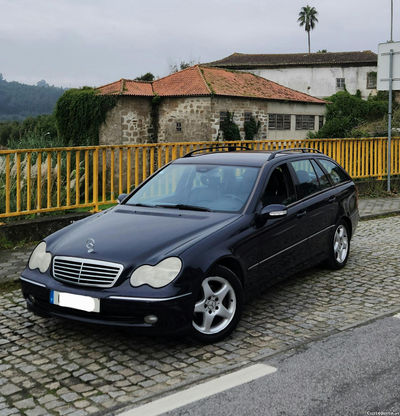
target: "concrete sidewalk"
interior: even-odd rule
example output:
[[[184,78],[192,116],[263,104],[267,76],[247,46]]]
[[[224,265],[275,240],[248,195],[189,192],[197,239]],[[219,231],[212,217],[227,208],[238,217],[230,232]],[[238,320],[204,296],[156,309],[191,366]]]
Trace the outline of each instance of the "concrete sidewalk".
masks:
[[[359,199],[358,204],[361,219],[366,219],[394,213],[400,213],[400,196],[396,197],[374,198],[367,198]]]
[[[18,281],[19,277],[27,262],[34,245],[29,245],[22,247],[18,247],[14,249],[4,250],[0,250],[0,284],[4,282],[14,282]],[[361,199],[360,198],[358,203],[361,219],[370,219],[385,215],[396,213],[400,213],[400,196],[398,197],[375,198]]]

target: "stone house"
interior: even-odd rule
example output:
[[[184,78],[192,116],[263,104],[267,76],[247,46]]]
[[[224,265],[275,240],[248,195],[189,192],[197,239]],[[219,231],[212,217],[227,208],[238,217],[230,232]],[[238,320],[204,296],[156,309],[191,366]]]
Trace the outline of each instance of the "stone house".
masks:
[[[308,130],[315,131],[322,125],[326,102],[320,99],[288,88],[248,72],[242,72],[200,65],[196,65],[152,82],[135,81],[123,79],[98,88],[101,94],[118,95],[117,105],[108,113],[106,121],[100,131],[100,144],[133,144],[153,142],[171,142],[214,141],[222,138],[220,123],[228,112],[233,113],[235,123],[239,126],[241,138],[245,138],[244,123],[251,118],[260,122],[260,128],[255,139],[304,139]]]
[[[349,93],[354,94],[359,90],[363,99],[367,99],[370,94],[376,95],[378,55],[370,51],[356,52],[314,53],[280,54],[248,54],[236,53],[217,61],[211,62],[209,66],[236,70],[247,71],[298,91],[309,94],[315,97],[323,98],[328,97],[346,88]]]

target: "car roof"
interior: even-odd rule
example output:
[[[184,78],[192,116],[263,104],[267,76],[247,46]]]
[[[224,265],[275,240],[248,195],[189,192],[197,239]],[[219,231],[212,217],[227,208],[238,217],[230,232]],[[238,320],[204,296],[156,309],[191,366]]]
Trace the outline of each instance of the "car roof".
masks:
[[[310,149],[306,152],[298,151],[301,149],[285,149],[281,151],[257,151],[247,150],[243,151],[239,150],[233,151],[219,151],[206,152],[201,149],[190,153],[176,160],[171,163],[186,164],[215,164],[240,166],[261,167],[267,162],[274,159],[277,157],[281,158],[285,157],[290,159],[298,157],[303,157],[321,155],[320,153],[310,153],[315,149]]]

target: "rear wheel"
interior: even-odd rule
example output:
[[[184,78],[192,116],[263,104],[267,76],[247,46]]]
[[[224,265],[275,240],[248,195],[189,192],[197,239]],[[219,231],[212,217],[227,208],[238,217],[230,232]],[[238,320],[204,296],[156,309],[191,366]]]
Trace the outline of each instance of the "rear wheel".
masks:
[[[343,268],[346,264],[349,256],[350,250],[350,238],[349,234],[348,227],[345,221],[342,220],[336,225],[335,230],[329,251],[329,256],[326,263],[329,268],[334,269],[339,269]]]
[[[202,282],[197,301],[194,306],[194,310],[192,322],[191,337],[197,341],[204,343],[210,343],[219,342],[231,333],[236,327],[240,320],[242,314],[244,302],[244,297],[242,285],[237,277],[232,271],[225,267],[221,266],[216,266]]]

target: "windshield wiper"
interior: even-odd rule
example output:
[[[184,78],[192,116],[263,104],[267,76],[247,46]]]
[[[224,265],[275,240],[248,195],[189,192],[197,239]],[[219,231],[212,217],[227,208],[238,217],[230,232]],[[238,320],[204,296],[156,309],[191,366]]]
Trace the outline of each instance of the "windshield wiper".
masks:
[[[213,211],[208,208],[191,205],[181,204],[170,204],[172,205],[166,204],[159,204],[161,205],[156,205],[156,207],[169,208],[173,209],[186,210],[197,211],[210,212]]]
[[[156,205],[151,205],[140,203],[136,203],[138,204],[128,204],[126,205],[134,206],[145,207],[149,207],[154,208],[155,206]]]

